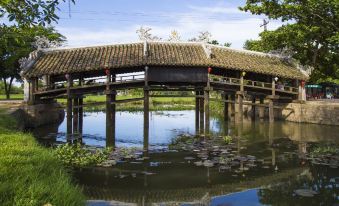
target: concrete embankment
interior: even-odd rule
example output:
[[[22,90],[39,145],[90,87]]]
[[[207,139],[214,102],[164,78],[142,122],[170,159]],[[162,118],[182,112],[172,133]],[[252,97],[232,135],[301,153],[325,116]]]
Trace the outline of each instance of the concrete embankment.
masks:
[[[279,103],[275,103],[276,108],[274,109],[274,113],[275,119],[284,120],[293,122],[306,123],[310,123],[328,125],[339,125],[339,102],[334,101],[330,102],[324,101],[307,101],[305,102]],[[246,106],[243,111],[249,116],[251,112],[251,106]],[[265,108],[265,118],[268,118],[268,108]],[[257,117],[259,114],[258,110],[256,110]]]
[[[310,101],[303,103],[291,103],[287,104],[281,112],[281,118],[290,121],[297,122],[310,123],[330,125],[339,125],[339,102],[312,101]]]

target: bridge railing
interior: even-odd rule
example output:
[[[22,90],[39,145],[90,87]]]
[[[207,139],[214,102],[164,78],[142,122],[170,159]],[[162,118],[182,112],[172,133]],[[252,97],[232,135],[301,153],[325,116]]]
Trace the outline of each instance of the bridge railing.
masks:
[[[211,75],[210,78],[210,82],[223,83],[223,84],[236,85],[240,86],[241,82],[241,80],[237,78],[226,77]],[[272,83],[266,82],[257,81],[244,79],[244,87],[249,87],[265,89],[272,89]],[[298,88],[290,86],[280,85],[276,84],[275,87],[276,91],[298,93]]]
[[[106,84],[107,77],[105,76],[101,76],[103,77],[92,78],[83,80],[81,86],[79,80],[74,80],[73,82],[73,86],[70,88],[76,88],[90,86],[97,86]],[[115,77],[111,83],[111,84],[122,83],[140,81],[144,80],[144,74],[133,74],[131,75],[120,75]],[[67,88],[67,82],[65,81],[63,82],[56,82],[52,84],[41,86],[38,87],[36,92],[39,92],[52,90],[63,89]]]

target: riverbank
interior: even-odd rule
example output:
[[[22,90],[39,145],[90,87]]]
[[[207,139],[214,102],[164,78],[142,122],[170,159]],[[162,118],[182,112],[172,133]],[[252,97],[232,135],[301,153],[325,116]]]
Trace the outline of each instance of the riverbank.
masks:
[[[82,193],[80,188],[74,185],[71,181],[71,177],[60,161],[55,156],[52,150],[39,146],[32,135],[23,133],[17,131],[16,121],[3,110],[0,109],[0,182],[0,205],[6,206],[19,205],[72,205],[76,206],[85,204],[85,198]]]

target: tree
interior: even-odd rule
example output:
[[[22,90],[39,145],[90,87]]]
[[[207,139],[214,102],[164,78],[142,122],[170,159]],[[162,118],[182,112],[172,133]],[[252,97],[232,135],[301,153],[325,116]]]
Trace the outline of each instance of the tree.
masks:
[[[57,42],[61,42],[65,41],[65,37],[55,31],[53,27],[49,27],[47,28],[40,26],[35,27],[19,28],[15,26],[7,26],[3,25],[0,29],[0,78],[3,82],[6,95],[6,98],[9,99],[11,91],[12,84],[15,79],[20,79],[20,70],[19,59],[26,56],[35,49],[37,49],[36,44],[37,36],[43,36],[49,40]]]
[[[144,41],[158,41],[162,39],[158,37],[151,34],[151,32],[152,28],[148,27],[145,27],[145,28],[141,26],[138,30],[136,30],[137,35],[138,33],[139,39],[139,40]]]
[[[283,0],[279,1],[273,0],[247,0],[246,5],[239,9],[257,15],[265,14],[272,19],[278,19],[288,23],[273,31],[265,31],[260,34],[260,40],[249,40],[245,43],[244,48],[252,50],[267,52],[274,50],[277,51],[289,50],[294,58],[300,61],[301,64],[314,67],[310,80],[314,82],[320,82],[325,80],[339,83],[339,30],[338,31],[339,19],[338,15],[339,7],[338,0]]]
[[[172,30],[174,31],[171,31],[171,33],[168,39],[168,41],[178,42],[181,41],[181,37],[177,31],[176,30]]]
[[[55,22],[59,19],[55,12],[58,8],[59,2],[64,2],[67,0],[50,0],[46,1],[42,0],[0,0],[0,18],[5,18],[9,21],[13,21],[17,22],[19,26],[26,26],[41,25],[45,26],[46,24],[50,24],[51,22]],[[74,3],[74,0],[68,0],[70,1]]]

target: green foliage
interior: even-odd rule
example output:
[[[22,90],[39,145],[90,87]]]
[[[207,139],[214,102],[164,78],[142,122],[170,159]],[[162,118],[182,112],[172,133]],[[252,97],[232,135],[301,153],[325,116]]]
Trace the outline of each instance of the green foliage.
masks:
[[[260,40],[250,40],[246,41],[244,48],[251,50],[266,52],[274,50],[288,50],[295,59],[299,60],[301,64],[311,66],[315,68],[312,73],[311,78],[311,82],[327,81],[336,82],[339,78],[339,33],[338,29],[339,21],[338,15],[339,7],[338,1],[328,0],[319,1],[317,0],[284,0],[280,1],[270,0],[248,0],[245,6],[239,9],[258,15],[264,14],[273,19],[280,19],[283,21],[289,21],[288,24],[284,25],[273,31],[265,31],[260,34]]]
[[[11,89],[11,94],[23,94],[23,88],[21,87],[15,86],[13,85]],[[5,94],[5,86],[3,82],[0,82],[0,95],[3,94]]]
[[[316,157],[322,155],[326,155],[339,154],[339,150],[338,147],[337,147],[333,145],[318,145],[313,148],[312,147],[311,153],[310,151],[311,156]]]
[[[65,41],[65,37],[60,34],[52,27],[45,28],[41,26],[20,28],[15,26],[11,26],[1,25],[0,28],[0,78],[3,82],[4,89],[8,99],[11,92],[12,83],[14,79],[21,80],[20,72],[20,68],[19,61],[22,57],[28,57],[29,53],[36,49],[33,46],[36,36],[43,36],[52,41],[61,42]]]
[[[101,163],[105,161],[108,157],[112,150],[112,149],[108,148],[102,149],[89,150],[89,149],[84,147],[80,144],[65,144],[63,145],[59,145],[55,150],[56,157],[61,161],[67,166],[83,167],[88,166],[93,166]]]
[[[227,135],[228,136],[223,136],[223,140],[226,144],[230,144],[232,141],[232,137]]]
[[[18,23],[18,25],[23,26],[41,25],[45,26],[46,24],[50,24],[57,21],[58,17],[55,12],[58,8],[59,2],[65,2],[65,0],[51,0],[47,1],[25,0],[0,0],[0,18],[5,18],[9,21],[14,21]],[[70,0],[73,2],[74,4],[74,0]]]
[[[66,171],[61,162],[54,156],[53,152],[48,149],[39,146],[31,135],[15,131],[15,121],[9,116],[4,113],[4,111],[0,111],[0,187],[0,205],[5,206],[10,206],[14,205],[27,206],[43,205],[47,204],[56,205],[71,205],[76,206],[85,204],[85,198],[82,194],[80,188],[74,186],[69,175]]]
[[[212,40],[208,42],[210,44],[223,46],[228,47],[232,46],[231,45],[231,43],[227,42],[223,44],[220,43],[216,40]]]

